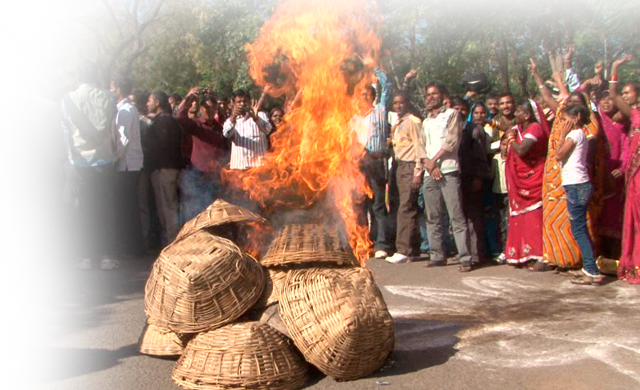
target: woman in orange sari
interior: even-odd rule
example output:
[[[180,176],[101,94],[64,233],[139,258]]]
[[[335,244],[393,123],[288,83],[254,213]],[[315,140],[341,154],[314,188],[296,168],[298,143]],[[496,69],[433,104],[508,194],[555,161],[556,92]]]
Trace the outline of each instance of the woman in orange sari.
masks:
[[[591,110],[588,98],[581,92],[569,93],[559,73],[554,73],[554,80],[559,87],[561,96],[559,102],[555,100],[538,73],[533,60],[530,69],[532,75],[540,87],[542,95],[550,109],[557,113],[551,129],[542,190],[543,228],[543,263],[537,263],[532,270],[541,271],[548,270],[550,266],[563,271],[574,269],[580,269],[582,265],[580,250],[571,232],[565,192],[562,185],[561,174],[561,166],[556,159],[556,152],[561,130],[565,124],[566,118],[562,111],[567,106],[577,104],[585,106],[591,112],[591,120],[589,124],[583,127],[589,143],[590,176],[594,189],[587,216],[587,224],[590,236],[595,248],[598,246],[596,226],[602,207],[604,183],[605,164],[604,155],[606,148],[597,117]]]

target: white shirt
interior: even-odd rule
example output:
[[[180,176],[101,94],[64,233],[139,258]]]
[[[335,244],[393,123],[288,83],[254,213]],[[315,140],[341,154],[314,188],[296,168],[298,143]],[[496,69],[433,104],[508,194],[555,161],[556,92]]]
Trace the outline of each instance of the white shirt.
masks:
[[[267,153],[268,147],[268,136],[259,130],[258,125],[250,116],[237,117],[235,125],[231,122],[231,119],[227,119],[223,126],[223,136],[232,140],[230,165],[230,169],[234,169],[243,170],[261,165],[263,156]],[[258,120],[262,122],[269,132],[272,128],[265,113],[260,111],[258,114]]]
[[[429,116],[423,121],[423,129],[425,138],[427,157],[431,159],[442,149],[449,151],[444,154],[438,162],[442,174],[445,174],[459,171],[458,152],[460,137],[462,131],[460,115],[455,109],[441,109],[437,116],[433,117]],[[425,176],[429,176],[429,173],[425,171]]]
[[[129,98],[125,98],[117,104],[118,111],[114,123],[114,135],[116,147],[116,155],[118,158],[116,165],[118,171],[138,171],[142,169],[144,157],[141,144],[139,114],[137,109]]]
[[[582,129],[574,129],[567,134],[566,138],[574,140],[574,147],[571,153],[562,164],[561,177],[563,186],[564,185],[582,184],[590,181],[587,164],[587,155],[588,151],[586,135]]]

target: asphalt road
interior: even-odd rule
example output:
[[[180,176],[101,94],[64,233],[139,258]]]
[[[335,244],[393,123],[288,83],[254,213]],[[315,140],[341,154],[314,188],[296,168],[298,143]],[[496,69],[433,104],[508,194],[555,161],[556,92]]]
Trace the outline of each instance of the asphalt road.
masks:
[[[396,348],[387,364],[373,376],[350,382],[339,382],[315,372],[306,389],[331,389],[348,390],[371,389],[554,389],[579,390],[583,389],[624,390],[640,389],[640,288],[614,279],[603,287],[571,285],[568,277],[549,272],[536,273],[503,265],[482,268],[469,273],[459,273],[456,266],[425,269],[423,262],[395,265],[372,259],[367,265],[373,272],[395,321]],[[25,388],[84,390],[179,389],[170,379],[175,360],[155,358],[138,354],[137,343],[145,320],[143,299],[144,287],[153,258],[125,261],[120,268],[110,271],[69,269],[60,280],[60,290],[55,293],[42,317],[44,333],[41,353],[30,363],[38,373]]]

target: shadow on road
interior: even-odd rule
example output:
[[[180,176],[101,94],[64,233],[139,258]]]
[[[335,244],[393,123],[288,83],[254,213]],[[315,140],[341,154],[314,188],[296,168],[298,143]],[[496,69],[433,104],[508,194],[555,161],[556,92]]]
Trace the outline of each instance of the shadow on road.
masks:
[[[104,370],[119,364],[121,359],[137,354],[135,343],[116,350],[104,349],[104,340],[87,341],[87,336],[80,336],[85,344],[80,348],[52,347],[53,344],[77,345],[76,333],[100,327],[112,312],[114,304],[122,304],[130,300],[139,300],[143,294],[152,259],[143,259],[123,264],[119,270],[113,272],[89,271],[80,272],[61,267],[48,266],[28,267],[28,278],[0,282],[0,321],[2,328],[0,335],[0,355],[4,357],[4,383],[6,388],[47,383]]]
[[[445,363],[458,352],[455,346],[459,339],[456,335],[463,326],[457,322],[447,322],[408,317],[399,317],[394,319],[396,344],[393,352],[385,365],[372,377],[385,377],[415,372]]]
[[[123,359],[139,355],[137,344],[131,344],[115,350],[96,349],[60,348],[52,348],[44,350],[41,356],[46,356],[56,362],[55,364],[48,364],[43,367],[50,367],[41,378],[43,382],[48,383],[102,371],[120,364]]]

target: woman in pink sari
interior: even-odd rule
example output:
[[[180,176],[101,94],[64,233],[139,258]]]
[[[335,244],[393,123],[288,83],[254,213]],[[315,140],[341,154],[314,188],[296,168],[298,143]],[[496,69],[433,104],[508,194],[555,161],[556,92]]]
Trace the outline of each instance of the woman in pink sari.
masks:
[[[613,62],[610,83],[610,93],[617,107],[631,122],[629,136],[630,140],[629,157],[623,166],[625,175],[627,190],[624,214],[621,258],[618,267],[618,278],[633,284],[640,284],[640,113],[638,109],[639,86],[634,83],[628,83],[623,89],[623,96],[621,97],[617,94],[618,70],[619,66],[631,60],[631,56],[627,55]]]
[[[509,217],[509,225],[505,250],[508,264],[520,266],[530,261],[542,260],[543,251],[542,228],[542,186],[549,134],[548,124],[541,110],[533,100],[525,100],[519,104],[515,112],[516,126],[510,130],[507,136],[509,140],[509,148],[507,156],[506,168],[507,186],[510,206]]]
[[[624,211],[625,192],[624,167],[628,162],[629,152],[628,121],[618,110],[611,96],[607,92],[600,99],[598,106],[598,116],[606,139],[607,151],[605,157],[608,178],[605,182],[605,191],[603,205],[603,209],[598,222],[598,231],[601,238],[600,244],[602,253],[606,258],[619,259],[622,234],[622,227]]]

